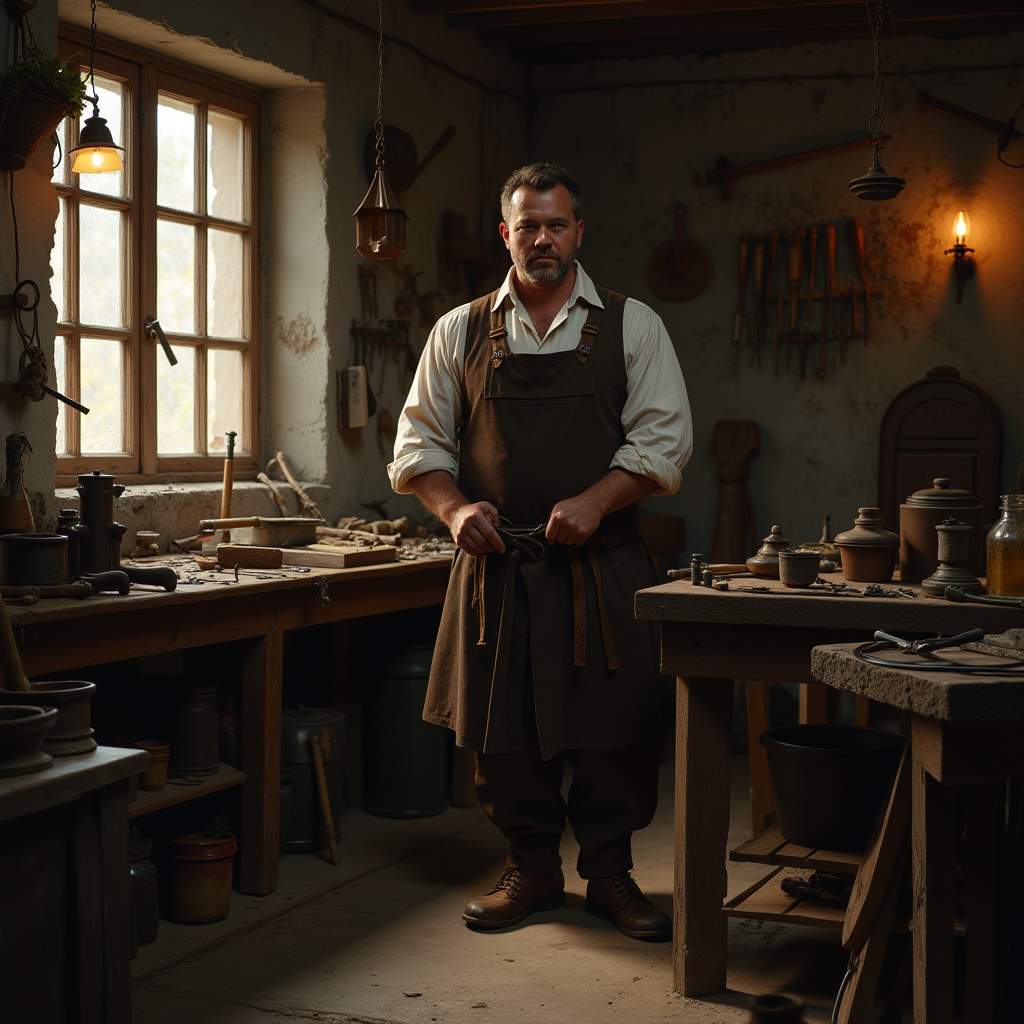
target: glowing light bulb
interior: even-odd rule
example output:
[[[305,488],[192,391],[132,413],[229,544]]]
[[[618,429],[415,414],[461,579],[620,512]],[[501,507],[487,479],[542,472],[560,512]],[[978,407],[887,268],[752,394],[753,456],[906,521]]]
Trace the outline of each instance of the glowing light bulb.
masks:
[[[98,168],[101,167],[104,161],[103,155],[99,149],[94,149],[91,158],[93,166]]]
[[[960,210],[955,221],[954,230],[957,245],[965,245],[969,231],[969,222],[966,213],[962,210]]]

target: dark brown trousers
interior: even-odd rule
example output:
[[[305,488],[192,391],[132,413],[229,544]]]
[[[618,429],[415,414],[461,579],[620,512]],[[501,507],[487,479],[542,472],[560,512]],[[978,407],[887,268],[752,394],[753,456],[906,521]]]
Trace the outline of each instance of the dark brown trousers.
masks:
[[[545,762],[542,755],[536,727],[528,631],[522,626],[529,618],[519,612],[524,590],[517,580],[517,618],[509,681],[510,698],[521,697],[522,726],[520,751],[508,753],[475,753],[477,795],[484,812],[510,843],[509,863],[529,873],[552,878],[560,868],[559,842],[568,820],[580,848],[577,870],[582,879],[602,878],[632,869],[631,834],[649,825],[656,811],[661,742],[657,741],[629,748],[563,750]],[[566,762],[574,771],[566,800],[561,793]]]

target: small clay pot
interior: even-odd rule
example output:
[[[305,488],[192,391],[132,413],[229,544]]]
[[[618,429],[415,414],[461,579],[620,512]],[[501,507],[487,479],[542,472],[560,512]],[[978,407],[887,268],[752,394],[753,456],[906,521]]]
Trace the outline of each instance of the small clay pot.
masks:
[[[790,541],[782,537],[780,526],[772,526],[769,536],[764,538],[762,546],[755,555],[745,561],[749,571],[755,575],[775,578],[779,578],[779,560],[778,556],[780,551],[790,548]]]
[[[56,723],[43,741],[42,750],[54,756],[69,756],[92,752],[97,746],[91,726],[91,701],[96,689],[95,684],[87,681],[69,680],[33,682],[31,691],[11,691],[0,688],[0,705],[35,705],[41,702],[58,710]]]
[[[52,763],[52,757],[40,749],[44,737],[55,724],[58,714],[57,709],[32,705],[0,706],[0,777],[8,777],[26,774],[48,768]]]
[[[845,580],[849,582],[888,583],[892,580],[900,543],[899,536],[882,528],[883,521],[878,507],[861,507],[853,529],[840,534],[834,539],[842,554],[842,567]]]
[[[201,833],[168,840],[168,855],[171,872],[167,892],[167,904],[163,908],[167,917],[180,923],[199,924],[222,920],[229,914],[230,904],[233,858],[238,849],[235,837],[229,833]]]
[[[139,749],[147,751],[151,757],[151,764],[150,768],[139,774],[139,789],[149,791],[156,791],[164,788],[166,784],[170,747],[169,743],[162,741],[139,741],[133,745]]]
[[[806,587],[814,583],[818,576],[822,560],[818,551],[809,551],[798,549],[786,549],[779,552],[779,578],[784,585],[790,587]]]

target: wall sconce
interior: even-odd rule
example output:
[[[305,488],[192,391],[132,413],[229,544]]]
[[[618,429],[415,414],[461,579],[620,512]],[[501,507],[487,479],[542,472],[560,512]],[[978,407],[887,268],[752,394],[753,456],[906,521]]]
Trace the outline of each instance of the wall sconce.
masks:
[[[945,250],[945,254],[954,254],[953,270],[957,280],[957,293],[956,304],[961,305],[964,283],[974,275],[975,269],[974,260],[967,254],[975,252],[973,248],[967,247],[966,242],[969,232],[969,221],[965,211],[959,210],[953,228],[956,241],[952,248]]]

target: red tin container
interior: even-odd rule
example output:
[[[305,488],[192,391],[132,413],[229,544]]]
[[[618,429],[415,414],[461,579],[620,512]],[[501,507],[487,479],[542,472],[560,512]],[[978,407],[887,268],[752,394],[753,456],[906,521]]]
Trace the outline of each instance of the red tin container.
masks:
[[[238,847],[235,838],[231,833],[197,833],[168,841],[168,860],[170,869],[164,911],[167,917],[180,923],[193,924],[210,923],[224,919],[229,913],[230,905],[233,859]]]

